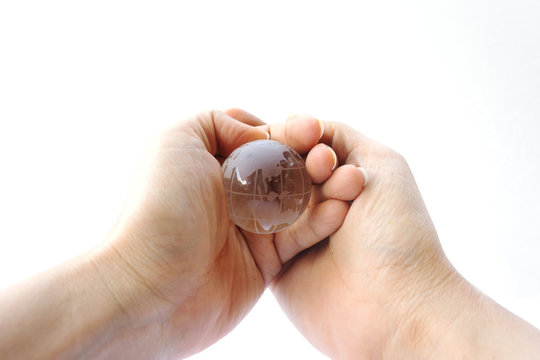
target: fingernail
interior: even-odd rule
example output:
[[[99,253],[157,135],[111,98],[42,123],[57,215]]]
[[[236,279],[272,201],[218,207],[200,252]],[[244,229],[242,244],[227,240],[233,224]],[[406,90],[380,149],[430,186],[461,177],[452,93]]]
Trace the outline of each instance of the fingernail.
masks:
[[[318,119],[317,120],[319,124],[321,129],[320,133],[319,140],[321,139],[324,133],[324,125],[322,121]]]
[[[364,180],[364,185],[362,186],[366,186],[368,184],[369,178],[368,174],[365,168],[361,167],[356,167],[362,172]]]
[[[330,150],[332,154],[333,158],[333,164],[332,171],[336,169],[338,165],[338,161],[337,156],[335,152],[330,146],[326,145]]]

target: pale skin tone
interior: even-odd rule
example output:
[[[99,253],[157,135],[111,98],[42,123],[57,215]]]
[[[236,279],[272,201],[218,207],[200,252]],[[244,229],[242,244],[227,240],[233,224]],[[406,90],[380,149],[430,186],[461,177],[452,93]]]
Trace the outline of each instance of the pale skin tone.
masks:
[[[203,112],[164,131],[149,148],[117,223],[104,243],[90,252],[0,292],[0,358],[124,358],[137,359],[186,357],[208,347],[230,331],[249,311],[268,285],[293,323],[313,345],[328,356],[341,359],[473,358],[532,359],[540,353],[540,331],[485,297],[457,273],[445,257],[408,165],[400,155],[343,124],[319,121],[309,116],[295,116],[282,123],[267,126],[254,116],[236,108],[225,112]],[[241,231],[228,219],[219,162],[242,143],[268,137],[273,139],[285,143],[306,156],[306,166],[314,184],[310,207],[294,225],[276,235],[256,235]],[[358,166],[367,169],[368,180]]]

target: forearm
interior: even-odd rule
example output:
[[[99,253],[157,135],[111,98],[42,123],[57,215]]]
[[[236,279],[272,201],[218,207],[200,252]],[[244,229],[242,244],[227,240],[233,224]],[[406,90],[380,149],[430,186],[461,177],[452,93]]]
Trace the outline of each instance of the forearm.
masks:
[[[93,357],[108,353],[112,354],[124,350],[128,352],[134,348],[128,346],[126,334],[131,330],[131,320],[121,304],[137,289],[132,288],[128,281],[123,281],[121,269],[115,267],[114,262],[108,260],[106,254],[92,254],[76,258],[38,275],[0,293],[0,358],[17,358],[32,359]],[[106,280],[103,273],[108,274]]]
[[[540,353],[540,331],[494,302],[476,289],[457,273],[445,286],[428,295],[426,300],[413,312],[407,315],[404,311],[400,321],[401,328],[396,331],[391,344],[388,358],[441,359],[471,358],[478,359],[535,359]]]

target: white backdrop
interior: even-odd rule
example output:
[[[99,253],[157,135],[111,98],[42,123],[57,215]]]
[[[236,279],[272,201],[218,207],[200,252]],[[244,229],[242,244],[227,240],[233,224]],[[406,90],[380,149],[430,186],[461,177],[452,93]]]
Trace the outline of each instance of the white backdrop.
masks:
[[[116,216],[135,167],[150,136],[168,123],[207,108],[243,107],[268,122],[281,121],[290,113],[310,113],[322,119],[345,122],[402,153],[409,161],[448,256],[460,272],[489,296],[540,328],[540,144],[540,2],[520,0],[487,1],[271,1],[6,1],[0,3],[0,289],[97,245],[102,240]],[[192,359],[243,358],[324,358],[290,324],[268,292],[235,331]]]

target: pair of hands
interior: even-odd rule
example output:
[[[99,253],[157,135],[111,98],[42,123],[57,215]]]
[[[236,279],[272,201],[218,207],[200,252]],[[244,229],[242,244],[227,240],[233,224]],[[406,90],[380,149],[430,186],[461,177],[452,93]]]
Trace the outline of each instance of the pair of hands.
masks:
[[[205,348],[230,331],[248,312],[268,285],[288,316],[313,345],[333,358],[451,359],[462,358],[537,359],[540,352],[540,332],[479,292],[455,271],[444,256],[435,231],[406,163],[400,155],[339,123],[320,122],[310,117],[294,117],[283,123],[269,126],[242,110],[203,113],[165,131],[149,151],[118,220],[106,242],[90,252],[70,260],[0,292],[0,359],[73,359],[86,358],[137,359],[186,357]],[[315,184],[309,207],[297,222],[276,235],[256,235],[240,231],[228,218],[219,160],[244,143],[269,136],[307,155],[306,166]],[[369,184],[363,189],[365,178],[358,165],[368,170]],[[341,165],[335,169],[334,154]]]
[[[225,113],[216,111],[202,113],[165,131],[153,145],[136,178],[121,215],[108,241],[93,254],[96,264],[111,259],[122,269],[122,276],[109,279],[112,297],[124,314],[132,339],[152,338],[144,350],[148,354],[161,354],[167,357],[188,356],[204,349],[229,332],[250,310],[267,286],[271,288],[285,313],[314,346],[332,357],[368,357],[388,355],[398,343],[419,341],[410,335],[411,328],[420,338],[427,325],[420,318],[425,299],[456,280],[457,276],[443,254],[435,231],[408,166],[400,155],[343,124],[319,121],[309,116],[293,116],[284,123],[266,125],[252,114],[233,108]],[[268,138],[273,139],[288,145],[306,157],[307,170],[315,183],[309,207],[297,222],[285,230],[273,235],[258,235],[241,231],[228,219],[221,173],[220,160],[245,142]],[[358,166],[364,167],[369,172],[369,185],[364,188],[365,178]],[[136,345],[130,349],[141,355]]]

